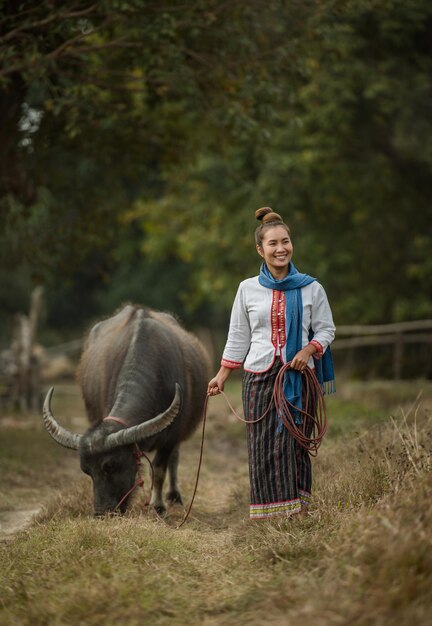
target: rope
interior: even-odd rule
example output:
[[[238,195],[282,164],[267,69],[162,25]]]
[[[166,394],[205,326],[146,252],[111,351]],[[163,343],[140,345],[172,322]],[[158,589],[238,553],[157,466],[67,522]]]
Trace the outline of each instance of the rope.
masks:
[[[240,421],[247,424],[257,423],[266,417],[270,409],[274,406],[283,423],[290,433],[300,446],[307,450],[310,456],[316,456],[319,447],[326,432],[328,423],[324,395],[320,384],[313,370],[308,367],[303,371],[305,392],[305,406],[308,407],[312,396],[312,406],[316,408],[316,415],[312,415],[290,403],[286,398],[284,392],[284,375],[292,362],[288,362],[281,367],[276,377],[271,400],[265,412],[258,418],[254,420],[246,420],[237,413],[224,392],[220,392],[224,397],[234,416]],[[301,426],[296,424],[292,410],[300,413],[303,417]],[[312,423],[311,436],[306,435],[307,426]]]
[[[154,481],[154,470],[153,465],[150,459],[144,452],[140,450],[137,444],[135,444],[135,450],[136,468],[137,474],[142,465],[141,460],[142,457],[146,458],[150,466],[151,472],[151,482],[150,493],[152,492]],[[144,481],[140,476],[134,484],[126,493],[121,499],[118,503],[114,509],[114,513],[127,498],[137,487],[142,487],[144,491]],[[104,419],[113,419],[112,417]],[[116,421],[121,421],[116,418],[115,422]]]
[[[324,394],[321,386],[313,370],[308,367],[302,372],[304,377],[303,384],[305,391],[305,407],[311,406],[315,408],[315,415],[308,413],[305,409],[300,409],[288,401],[284,394],[284,375],[286,371],[290,366],[290,361],[281,367],[276,377],[272,399],[278,414],[286,428],[299,445],[307,451],[311,457],[316,457],[326,431],[328,424]],[[303,419],[300,425],[296,424],[293,414],[293,411],[301,414]],[[305,434],[312,424],[311,435]]]
[[[268,412],[271,408],[272,404],[272,399],[270,402],[264,414],[258,418],[254,420],[247,420],[241,417],[235,410],[224,391],[220,391],[235,417],[240,421],[244,423],[249,424],[256,423],[264,419]]]
[[[176,530],[182,527],[188,518],[192,508],[197,491],[202,461],[204,444],[205,430],[206,421],[207,415],[207,409],[209,396],[207,395],[205,400],[203,412],[202,435],[201,440],[200,453],[196,479],[193,494],[187,511],[183,519],[180,524],[175,527]]]
[[[284,374],[290,366],[290,361],[282,366],[276,377],[271,400],[265,412],[258,418],[254,420],[246,420],[237,413],[225,393],[221,392],[233,414],[238,420],[248,424],[257,423],[265,418],[273,405],[285,426],[294,439],[313,457],[317,456],[318,450],[327,429],[328,424],[324,394],[313,370],[308,367],[302,372],[304,379],[303,383],[305,390],[305,407],[316,407],[316,415],[309,414],[306,410],[300,409],[288,401],[284,394]],[[187,510],[181,522],[176,526],[172,527],[158,514],[159,519],[168,526],[176,530],[182,527],[188,519],[193,506],[198,487],[203,455],[205,432],[209,395],[207,395],[204,403],[200,451],[194,490]],[[154,471],[152,462],[146,454],[140,450],[136,443],[135,455],[137,462],[137,473],[142,464],[140,458],[144,456],[150,465],[152,477],[151,492],[153,488]],[[131,488],[122,498],[116,507],[115,511],[137,487],[144,487],[144,482],[140,477]],[[296,424],[293,411],[299,412],[303,416],[301,425]],[[307,429],[312,423],[311,436],[306,434]],[[104,419],[112,419],[124,424],[121,420],[110,416]]]
[[[154,478],[154,470],[153,465],[151,461],[145,452],[141,451],[137,443],[135,443],[135,449],[134,453],[136,464],[136,472],[138,473],[141,466],[142,466],[141,459],[143,456],[147,460],[150,466],[151,472],[151,481],[150,494],[153,490]],[[137,487],[142,487],[144,491],[144,481],[140,476],[135,482],[133,486],[127,491],[114,508],[114,512],[118,510],[121,505],[128,497]],[[111,420],[118,423],[124,427],[128,427],[127,423],[123,420],[115,416],[108,416],[103,419],[103,421]]]
[[[199,459],[195,484],[191,500],[187,510],[180,524],[174,527],[176,530],[182,527],[190,515],[197,491],[203,455],[205,433],[205,429],[207,414],[207,409],[209,396],[207,394],[205,401],[203,411],[202,433]],[[144,452],[140,450],[137,444],[135,444],[135,454],[137,469],[137,473],[142,465],[140,458],[144,457],[147,461],[150,467],[152,479],[150,493],[152,492],[154,480],[154,470],[152,462],[148,456]],[[119,501],[114,510],[115,512],[134,490],[138,487],[144,487],[144,481],[142,478],[138,478],[134,484]],[[109,416],[103,419],[112,420],[117,422],[124,426],[127,424],[122,420],[113,416]],[[158,514],[159,519],[164,522],[167,526],[171,526]]]

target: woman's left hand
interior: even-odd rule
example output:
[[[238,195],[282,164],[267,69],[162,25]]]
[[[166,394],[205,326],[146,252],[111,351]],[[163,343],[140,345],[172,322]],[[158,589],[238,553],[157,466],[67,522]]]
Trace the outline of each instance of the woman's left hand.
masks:
[[[293,369],[300,371],[304,371],[308,365],[309,360],[312,355],[316,352],[316,348],[312,345],[308,344],[294,356],[291,362],[290,367]]]

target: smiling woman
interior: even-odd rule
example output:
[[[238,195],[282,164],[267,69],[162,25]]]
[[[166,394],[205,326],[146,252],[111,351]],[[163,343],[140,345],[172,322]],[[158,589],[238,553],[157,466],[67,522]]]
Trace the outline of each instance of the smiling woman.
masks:
[[[313,277],[298,272],[292,261],[293,247],[289,228],[278,214],[267,206],[257,210],[255,215],[262,223],[255,231],[256,250],[263,260],[259,275],[244,281],[240,284],[233,306],[228,337],[219,372],[208,384],[208,395],[215,395],[223,391],[225,381],[233,370],[244,366],[243,389],[243,402],[247,425],[247,434],[251,499],[250,517],[254,519],[305,512],[310,501],[312,478],[311,462],[307,446],[301,445],[284,424],[290,416],[281,415],[272,403],[273,390],[281,368],[288,365],[283,380],[283,393],[291,408],[291,416],[304,438],[310,438],[316,422],[318,400],[317,393],[307,393],[301,375],[308,367],[313,370],[322,386],[327,383],[327,391],[333,390],[334,375],[329,346],[334,337],[335,331],[331,312],[324,289]]]
[[[261,226],[257,228],[255,237],[257,250],[259,254],[263,259],[273,276],[277,279],[281,279],[287,277],[289,266],[293,252],[293,246],[291,241],[289,228],[284,224],[278,225],[276,220],[282,221],[280,216],[276,213],[270,212],[263,213],[267,208],[257,210],[258,216],[262,215],[267,219]]]

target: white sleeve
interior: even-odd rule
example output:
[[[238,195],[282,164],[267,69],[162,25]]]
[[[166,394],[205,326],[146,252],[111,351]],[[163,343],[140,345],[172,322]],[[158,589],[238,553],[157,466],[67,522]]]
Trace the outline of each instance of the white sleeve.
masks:
[[[316,283],[316,287],[313,294],[311,314],[311,327],[314,333],[313,340],[319,343],[322,347],[324,352],[334,339],[336,329],[333,320],[332,314],[324,288],[318,283]]]
[[[232,308],[228,336],[222,358],[221,364],[232,369],[241,367],[242,364],[249,350],[251,341],[251,332],[248,314],[245,301],[245,291],[242,282],[239,286]]]

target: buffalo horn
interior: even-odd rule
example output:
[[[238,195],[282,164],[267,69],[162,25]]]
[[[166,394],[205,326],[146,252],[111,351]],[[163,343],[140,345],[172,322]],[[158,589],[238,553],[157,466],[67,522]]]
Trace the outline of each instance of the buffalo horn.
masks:
[[[136,443],[158,433],[172,423],[179,412],[181,403],[181,392],[180,387],[176,382],[176,389],[174,398],[169,408],[164,412],[149,420],[142,423],[108,435],[105,441],[104,451],[107,451],[117,447]]]
[[[46,429],[56,442],[67,448],[78,450],[81,435],[76,434],[69,431],[60,426],[52,414],[51,409],[51,399],[53,394],[54,388],[50,388],[46,396],[43,408],[43,418]]]

